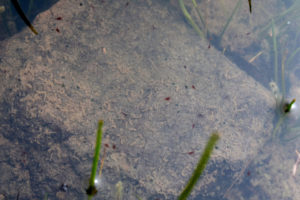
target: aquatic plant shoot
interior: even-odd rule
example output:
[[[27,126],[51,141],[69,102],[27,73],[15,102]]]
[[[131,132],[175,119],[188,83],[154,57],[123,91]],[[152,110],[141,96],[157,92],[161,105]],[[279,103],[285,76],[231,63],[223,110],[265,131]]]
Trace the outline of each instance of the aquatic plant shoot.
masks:
[[[208,142],[207,143],[203,153],[198,162],[197,166],[187,184],[182,192],[178,198],[178,200],[185,200],[190,194],[193,188],[197,182],[203,172],[215,146],[220,137],[218,132],[216,131],[217,132],[213,132]]]
[[[192,18],[188,11],[187,10],[184,4],[183,0],[179,0],[179,4],[183,14],[184,14],[184,16],[186,19],[191,25],[197,33],[201,38],[205,38],[205,37],[204,33],[203,33],[195,22]]]
[[[95,186],[95,180],[96,176],[97,168],[99,157],[101,147],[102,133],[103,120],[99,120],[98,125],[97,135],[96,138],[96,142],[94,155],[92,168],[91,175],[89,182],[89,186],[86,190],[86,193],[89,197],[89,199],[95,195],[97,194],[97,190]]]
[[[289,113],[290,112],[292,107],[296,100],[297,99],[293,99],[290,103],[287,103],[285,104],[283,110],[284,108],[284,113]]]

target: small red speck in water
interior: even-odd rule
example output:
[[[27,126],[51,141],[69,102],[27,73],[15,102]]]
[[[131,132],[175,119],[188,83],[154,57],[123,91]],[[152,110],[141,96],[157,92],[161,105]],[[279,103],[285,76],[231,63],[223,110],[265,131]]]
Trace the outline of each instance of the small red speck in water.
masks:
[[[192,124],[192,128],[195,128],[195,124]]]
[[[60,33],[59,32],[61,31],[57,28],[56,27],[56,32]]]
[[[251,174],[251,172],[249,170],[247,173],[247,176],[250,176]]]
[[[57,17],[56,20],[62,20],[62,17]]]
[[[105,147],[109,148],[109,144],[105,144]]]
[[[193,87],[191,88],[196,89],[194,85],[191,86]]]
[[[116,149],[116,145],[114,143],[112,146],[113,149]]]
[[[165,100],[168,101],[172,98],[169,97],[166,97]]]
[[[192,151],[187,153],[190,155],[193,155],[194,153],[194,151]]]

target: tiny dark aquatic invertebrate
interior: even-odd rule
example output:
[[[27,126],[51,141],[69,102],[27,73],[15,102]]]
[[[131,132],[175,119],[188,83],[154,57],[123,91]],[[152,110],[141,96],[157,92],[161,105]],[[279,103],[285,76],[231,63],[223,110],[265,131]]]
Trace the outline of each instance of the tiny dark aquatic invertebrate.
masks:
[[[30,28],[33,33],[37,35],[38,33],[27,18],[23,11],[22,10],[17,0],[11,0],[11,1],[15,8],[17,12],[20,16],[26,25]]]

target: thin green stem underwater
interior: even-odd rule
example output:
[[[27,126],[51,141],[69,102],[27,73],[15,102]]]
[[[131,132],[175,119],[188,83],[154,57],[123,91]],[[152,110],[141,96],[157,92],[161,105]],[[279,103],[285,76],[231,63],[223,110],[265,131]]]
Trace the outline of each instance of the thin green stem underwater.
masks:
[[[286,65],[288,68],[290,64],[290,63],[293,59],[298,53],[299,51],[300,53],[300,47],[299,47],[295,50],[294,50],[287,60]],[[292,69],[292,68],[293,67],[289,68]]]
[[[241,0],[239,0],[236,5],[231,15],[228,19],[220,34],[219,38],[219,42],[221,41],[223,36],[229,25],[232,20],[233,17],[240,6],[241,4]]]
[[[290,102],[285,102],[287,103],[282,102],[279,106],[279,112],[280,116],[278,122],[276,124],[272,134],[272,139],[274,139],[277,135],[277,133],[279,129],[285,120],[287,116],[291,111],[293,104],[295,103],[296,99],[294,99]],[[280,135],[279,136],[280,138]]]
[[[289,8],[282,12],[278,15],[272,18],[273,21],[274,20],[274,23],[276,23],[281,20],[287,15],[292,13],[294,11],[298,10],[300,5],[300,1],[299,0],[295,0],[292,6],[289,7]],[[272,25],[272,21],[271,22],[269,22],[266,26],[261,29],[260,33],[263,33],[270,29],[270,28]]]
[[[190,194],[193,188],[197,182],[200,176],[204,170],[212,152],[216,143],[219,139],[220,137],[218,132],[213,132],[209,140],[206,145],[205,149],[201,157],[200,158],[196,168],[193,173],[187,184],[182,192],[179,197],[178,200],[185,200]]]
[[[197,25],[194,21],[189,13],[186,8],[183,2],[183,0],[179,0],[179,4],[182,11],[185,17],[195,30],[197,33],[201,38],[205,38],[204,34]]]
[[[281,79],[282,95],[284,99],[286,97],[285,82],[285,60],[286,56],[284,55],[282,56],[281,69]]]
[[[94,196],[97,192],[97,190],[95,186],[95,181],[97,169],[99,157],[101,147],[102,133],[103,120],[99,120],[98,125],[97,135],[96,139],[96,143],[94,155],[92,168],[91,175],[89,182],[89,186],[86,192],[89,196]]]
[[[206,23],[202,16],[198,5],[196,1],[197,0],[192,0],[192,2],[195,8],[200,19],[201,20],[204,31],[204,34],[206,38],[207,36],[207,32]]]
[[[275,127],[272,133],[272,139],[276,139],[275,138],[277,135],[277,133],[280,127],[283,123],[286,118],[286,114],[282,114],[279,119],[275,126]]]
[[[274,79],[276,80],[274,80],[277,85],[278,85],[278,59],[277,44],[275,30],[274,20],[272,18],[272,35],[273,43],[274,59]]]

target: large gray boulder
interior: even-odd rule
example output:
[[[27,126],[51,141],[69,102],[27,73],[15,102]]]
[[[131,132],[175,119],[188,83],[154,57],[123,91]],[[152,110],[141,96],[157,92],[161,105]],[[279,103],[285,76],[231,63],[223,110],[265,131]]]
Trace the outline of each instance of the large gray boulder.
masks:
[[[84,2],[65,0],[61,0],[50,9],[38,15],[33,24],[39,33],[36,37],[27,29],[7,40],[1,44],[0,63],[1,140],[0,189],[2,195],[12,198],[18,196],[29,199],[42,199],[47,192],[49,199],[82,199],[84,195],[84,182],[88,177],[91,167],[98,119],[104,119],[103,147],[106,151],[102,175],[103,181],[98,195],[103,199],[111,199],[114,194],[114,185],[121,180],[124,188],[124,199],[137,199],[137,196],[146,199],[175,199],[183,188],[193,170],[212,131],[219,130],[221,137],[204,174],[192,195],[217,199],[222,198],[249,158],[254,156],[272,131],[272,121],[274,113],[274,100],[270,92],[212,47],[208,48],[208,42],[199,38],[183,19],[181,12],[177,5],[164,1],[117,2],[99,1]],[[70,187],[67,192],[60,191],[60,186],[64,182]]]

